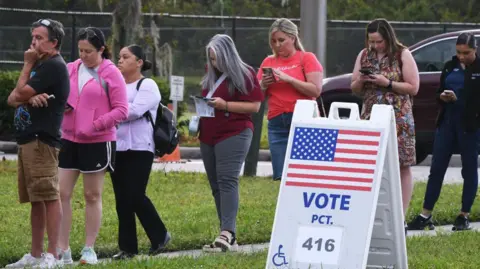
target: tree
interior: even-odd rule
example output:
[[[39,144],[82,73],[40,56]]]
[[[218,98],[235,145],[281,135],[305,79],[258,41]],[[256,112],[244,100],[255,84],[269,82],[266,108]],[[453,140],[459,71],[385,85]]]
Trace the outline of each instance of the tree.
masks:
[[[141,25],[141,12],[142,4],[141,0],[120,0],[117,4],[112,14],[113,19],[112,24],[112,52],[115,58],[119,51],[126,45],[136,43],[139,38],[143,37],[143,31]],[[98,0],[99,5],[103,4],[103,0]]]

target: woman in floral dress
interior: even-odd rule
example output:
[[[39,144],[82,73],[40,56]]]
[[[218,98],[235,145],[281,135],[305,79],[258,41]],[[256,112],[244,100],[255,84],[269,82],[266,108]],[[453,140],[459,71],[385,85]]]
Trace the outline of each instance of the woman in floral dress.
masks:
[[[392,105],[395,114],[398,142],[398,148],[404,215],[406,212],[411,198],[413,187],[413,180],[410,167],[416,163],[414,118],[412,113],[413,97],[417,94],[419,87],[419,78],[417,66],[409,50],[397,40],[395,33],[391,25],[384,19],[376,19],[369,23],[366,30],[366,48],[361,51],[357,57],[352,77],[351,87],[354,92],[363,97],[363,103],[361,119],[370,119],[371,111],[374,104],[383,104]],[[359,72],[367,69],[372,73]]]

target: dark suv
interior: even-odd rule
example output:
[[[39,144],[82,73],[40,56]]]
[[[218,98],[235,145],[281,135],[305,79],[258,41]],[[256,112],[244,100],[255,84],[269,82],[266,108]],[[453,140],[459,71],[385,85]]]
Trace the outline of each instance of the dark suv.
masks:
[[[455,44],[458,35],[464,31],[457,31],[434,36],[419,42],[409,47],[418,67],[420,78],[420,87],[418,93],[413,99],[414,101],[413,112],[415,120],[417,163],[422,162],[432,151],[435,127],[435,122],[438,110],[435,94],[440,84],[440,76],[444,63],[449,60],[456,54]],[[358,104],[361,110],[362,100],[356,96],[352,95],[350,87],[352,74],[350,73],[323,79],[323,83],[322,98],[328,114],[331,102],[353,102]],[[475,33],[477,39],[477,43],[480,44],[480,29],[475,30],[468,30]],[[349,111],[340,111],[340,117],[348,117]],[[319,108],[321,112],[320,99],[318,99]]]

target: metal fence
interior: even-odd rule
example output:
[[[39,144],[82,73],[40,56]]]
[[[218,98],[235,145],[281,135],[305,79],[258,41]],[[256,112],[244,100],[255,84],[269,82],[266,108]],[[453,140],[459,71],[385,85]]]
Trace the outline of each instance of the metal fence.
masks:
[[[155,17],[161,40],[161,44],[169,43],[173,50],[173,71],[174,75],[193,76],[200,76],[204,73],[205,57],[205,51],[204,47],[213,35],[219,33],[225,33],[232,36],[243,59],[253,66],[258,67],[264,58],[271,53],[268,43],[268,30],[275,18],[268,18],[184,15],[166,14],[148,14],[143,14],[143,24],[146,35],[150,32],[150,20]],[[72,34],[85,26],[96,26],[103,30],[108,39],[111,35],[111,28],[112,18],[110,13],[90,12],[73,12],[0,8],[0,69],[18,69],[23,60],[23,53],[30,43],[30,26],[32,22],[42,18],[50,18],[61,21],[65,27],[66,35],[62,48],[62,53],[67,60],[77,57],[76,44],[72,44]],[[330,20],[327,24],[327,64],[323,63],[327,70],[328,76],[351,72],[356,56],[364,45],[366,21],[344,21]],[[452,23],[400,22],[392,22],[398,36],[402,43],[410,45],[431,36],[452,31],[480,28],[480,24]],[[151,57],[152,48],[147,46],[148,56]],[[300,19],[291,19],[299,25]]]

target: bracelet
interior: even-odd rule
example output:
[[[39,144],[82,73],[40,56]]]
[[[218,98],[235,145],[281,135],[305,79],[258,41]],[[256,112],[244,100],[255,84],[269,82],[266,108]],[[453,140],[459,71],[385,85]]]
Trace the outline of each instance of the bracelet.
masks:
[[[392,90],[393,88],[393,81],[391,80],[389,80],[389,85],[388,83],[387,89]]]

